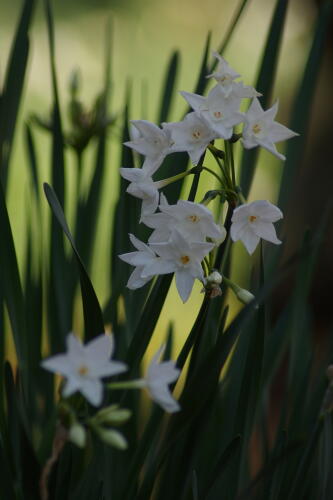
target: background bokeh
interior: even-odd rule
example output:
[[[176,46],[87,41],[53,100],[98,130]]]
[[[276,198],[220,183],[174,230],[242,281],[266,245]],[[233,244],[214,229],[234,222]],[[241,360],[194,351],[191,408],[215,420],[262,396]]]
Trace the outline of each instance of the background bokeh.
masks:
[[[112,95],[110,112],[116,114],[122,110],[127,89],[131,89],[130,118],[156,120],[162,83],[172,51],[179,50],[181,59],[181,68],[177,84],[179,90],[193,91],[207,34],[211,32],[213,49],[218,47],[233,17],[236,3],[232,0],[170,0],[166,2],[159,0],[79,0],[58,0],[53,3],[55,20],[56,58],[61,102],[64,112],[68,101],[68,85],[73,69],[80,68],[82,80],[82,99],[88,106],[102,87],[107,22],[112,23]],[[285,215],[284,239],[287,255],[299,245],[306,227],[315,228],[327,200],[331,196],[333,185],[332,154],[331,150],[333,101],[330,90],[332,73],[330,62],[332,54],[329,40],[317,86],[307,148],[305,152],[302,171],[298,173],[292,197],[292,205]],[[30,183],[25,158],[22,126],[32,113],[47,116],[51,105],[51,87],[46,27],[43,6],[39,4],[31,32],[32,48],[19,124],[16,131],[15,151],[11,161],[8,206],[21,270],[24,266],[26,216],[28,212]],[[317,11],[317,3],[311,0],[292,0],[290,4],[272,101],[279,97],[280,104],[278,120],[287,125],[296,88],[301,79],[311,40],[312,31]],[[233,67],[241,73],[246,84],[254,84],[275,3],[273,0],[254,0],[249,3],[224,55]],[[111,215],[116,199],[118,182],[120,122],[116,122],[110,133],[108,155],[110,168],[105,182],[102,213],[97,223],[96,253],[102,258],[95,258],[90,273],[101,303],[105,303],[109,295],[108,274],[105,270],[111,231]],[[266,198],[275,202],[283,164],[263,150],[250,199]],[[333,237],[328,234],[313,300],[318,310],[318,317],[324,329],[332,282],[332,258]],[[19,0],[1,3],[0,32],[0,69],[2,78],[21,5]],[[170,294],[166,306],[168,313],[163,316],[159,327],[164,333],[170,318],[176,320],[176,329],[187,331],[193,319],[192,309],[198,305],[202,297],[195,293],[184,307],[176,294]],[[49,181],[49,138],[45,132],[38,130],[38,156],[40,167],[40,182]],[[238,245],[234,272],[240,284],[246,285],[250,260],[243,249]],[[69,151],[67,160],[68,196],[67,215],[71,222],[71,196],[75,183],[74,159]],[[179,120],[186,108],[180,95],[174,98],[171,120]],[[88,184],[93,173],[87,155],[85,167],[85,179]],[[286,300],[283,285],[277,297],[277,304]],[[45,201],[45,232],[49,214]],[[182,312],[179,320],[180,305]]]

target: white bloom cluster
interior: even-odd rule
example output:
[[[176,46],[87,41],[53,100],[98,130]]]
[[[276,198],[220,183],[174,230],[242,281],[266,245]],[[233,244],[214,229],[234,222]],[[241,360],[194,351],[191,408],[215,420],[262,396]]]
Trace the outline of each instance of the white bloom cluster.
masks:
[[[145,157],[142,168],[121,168],[120,173],[130,183],[127,192],[142,200],[141,221],[153,230],[147,245],[130,234],[130,239],[136,251],[120,255],[121,259],[135,267],[126,285],[132,290],[144,285],[156,275],[175,273],[176,285],[180,296],[184,302],[189,298],[195,278],[208,285],[206,277],[213,270],[202,262],[226,237],[226,228],[215,223],[212,214],[204,204],[181,200],[174,205],[169,205],[159,189],[183,177],[184,173],[159,181],[153,181],[153,176],[168,154],[175,152],[187,152],[193,164],[202,167],[203,156],[207,148],[223,159],[224,153],[212,145],[216,139],[235,140],[239,138],[243,147],[248,149],[261,146],[282,160],[286,158],[276,150],[275,143],[299,135],[274,120],[279,106],[277,102],[264,112],[257,98],[262,95],[252,87],[237,81],[241,76],[220,55],[214,52],[218,62],[216,71],[207,76],[217,81],[206,97],[184,91],[180,93],[193,110],[180,122],[162,123],[161,128],[145,120],[132,120],[135,133],[132,140],[124,144]],[[237,185],[223,185],[222,177],[221,190],[235,195],[233,205],[239,205],[234,211],[231,220],[230,236],[233,241],[241,240],[251,255],[261,238],[275,244],[282,243],[277,238],[273,224],[282,217],[281,211],[265,199],[244,204],[244,199],[238,195],[239,190]],[[245,98],[253,100],[246,114],[240,111],[241,101]],[[234,127],[243,124],[243,133],[235,135]],[[228,172],[224,173],[224,178],[228,178]],[[207,271],[205,276],[203,268]]]
[[[224,240],[226,233],[224,228],[217,225],[214,221],[212,213],[202,204],[181,200],[175,205],[168,205],[164,196],[163,203],[159,205],[160,212],[143,217],[142,221],[149,227],[154,229],[147,244],[143,243],[134,236],[130,235],[131,243],[138,250],[118,256],[124,261],[135,266],[127,284],[130,289],[135,289],[141,287],[155,276],[175,272],[176,284],[179,294],[184,302],[188,299],[196,278],[204,282],[204,275],[201,263],[205,256],[219,243]],[[206,242],[208,237],[211,242]]]
[[[103,399],[103,387],[102,378],[117,375],[124,372],[128,369],[126,364],[118,361],[110,360],[114,350],[113,336],[102,334],[96,337],[85,345],[71,332],[66,339],[67,352],[53,356],[42,361],[42,367],[52,372],[61,374],[67,378],[66,383],[62,390],[62,395],[67,398],[78,391],[94,406],[100,406]],[[152,359],[145,378],[140,380],[138,385],[132,383],[133,387],[146,387],[152,399],[166,411],[170,413],[180,410],[178,402],[173,398],[168,387],[170,383],[176,381],[180,373],[173,361],[158,362],[164,351],[163,345]],[[131,389],[131,382],[125,383]]]

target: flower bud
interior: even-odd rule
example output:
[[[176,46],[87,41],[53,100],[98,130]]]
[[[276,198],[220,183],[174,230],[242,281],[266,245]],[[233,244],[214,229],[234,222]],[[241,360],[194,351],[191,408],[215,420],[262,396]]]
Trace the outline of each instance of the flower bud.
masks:
[[[122,434],[118,431],[111,429],[105,429],[101,427],[96,427],[95,430],[101,440],[105,443],[118,449],[123,450],[127,449],[128,445],[126,440]]]
[[[125,422],[129,419],[131,415],[131,410],[118,408],[118,405],[111,405],[111,406],[104,408],[97,413],[95,417],[100,423],[111,424],[121,424]]]
[[[80,448],[84,448],[86,441],[86,431],[84,427],[80,424],[78,422],[74,422],[71,426],[69,432],[68,439],[73,443]]]
[[[207,284],[215,284],[220,285],[222,282],[222,276],[218,271],[214,270],[213,272],[206,277],[206,280]]]
[[[251,303],[255,298],[255,297],[252,293],[245,289],[239,288],[236,293],[237,298],[242,302],[242,303],[247,304]]]

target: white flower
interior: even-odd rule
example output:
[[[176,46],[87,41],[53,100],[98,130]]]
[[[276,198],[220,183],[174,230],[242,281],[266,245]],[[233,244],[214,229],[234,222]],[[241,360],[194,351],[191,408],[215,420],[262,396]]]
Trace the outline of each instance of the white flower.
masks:
[[[146,120],[132,120],[131,124],[136,128],[139,133],[132,141],[124,142],[125,145],[146,156],[147,159],[151,160],[150,164],[151,166],[151,174],[155,171],[163,160],[166,155],[170,152],[170,139],[169,135],[166,131],[161,129],[156,125]]]
[[[162,124],[164,130],[170,134],[172,142],[172,151],[187,151],[193,164],[196,165],[210,142],[217,137],[216,133],[210,128],[205,120],[201,117],[199,113],[191,112],[185,116],[184,120],[180,122],[171,122]]]
[[[185,238],[189,241],[205,241],[206,237],[220,241],[225,239],[226,233],[224,228],[217,225],[214,221],[213,216],[209,209],[201,204],[189,201],[180,200],[174,205],[169,205],[165,203],[159,205],[161,212],[143,218],[143,222],[149,227],[155,229],[149,239],[149,243],[156,242],[165,242],[169,240],[173,230],[177,230]]]
[[[147,374],[145,378],[145,385],[152,399],[166,411],[170,413],[176,412],[180,410],[179,404],[173,397],[170,392],[168,385],[178,379],[180,371],[175,365],[175,362],[171,361],[163,361],[159,363],[159,361],[164,351],[165,346],[162,346],[153,358],[148,368]]]
[[[154,262],[158,259],[160,259],[146,244],[137,239],[134,235],[130,234],[129,236],[133,246],[139,251],[131,252],[119,255],[118,257],[125,262],[135,266],[135,269],[132,273],[128,281],[127,286],[128,288],[133,290],[139,288],[143,286],[149,281],[150,281],[153,275],[149,275],[144,278],[141,277],[141,273],[145,266],[149,268],[150,264]]]
[[[113,338],[109,335],[101,334],[83,346],[81,342],[72,332],[66,338],[67,352],[64,354],[58,354],[42,361],[41,366],[50,371],[61,374],[66,377],[67,381],[62,393],[65,398],[78,391],[94,406],[98,406],[102,403],[103,389],[103,385],[100,379],[106,377],[118,374],[127,370],[127,366],[124,363],[110,360],[113,350]]]
[[[218,65],[217,70],[207,76],[207,78],[213,77],[220,85],[224,87],[225,94],[228,95],[232,90],[232,85],[233,81],[241,76],[241,75],[234,70],[221,55],[216,52],[213,52],[213,56],[218,59]]]
[[[259,145],[269,151],[280,159],[285,161],[285,156],[279,153],[276,149],[274,143],[282,141],[298,135],[298,134],[279,123],[274,121],[278,108],[278,101],[270,108],[268,110],[264,111],[257,98],[254,98],[249,109],[245,115],[245,124],[242,136],[242,141],[244,148],[249,149],[253,148]]]
[[[243,82],[235,82],[234,80],[242,76],[234,70],[230,66],[224,58],[216,52],[213,52],[214,57],[218,58],[218,66],[216,71],[207,76],[207,78],[213,77],[217,82],[225,96],[228,97],[232,95],[236,97],[243,98],[250,98],[261,95],[253,87],[249,86],[244,86]]]
[[[147,215],[155,212],[159,202],[159,182],[153,182],[151,170],[144,168],[120,168],[120,172],[121,176],[130,182],[130,183],[126,191],[130,194],[142,200],[141,216]]]
[[[235,209],[233,213],[230,234],[233,241],[241,240],[245,246],[250,255],[253,253],[260,239],[261,238],[275,244],[280,244],[281,242],[277,237],[273,223],[284,217],[279,208],[265,200],[259,200],[250,203],[241,205]]]
[[[232,96],[226,97],[221,85],[216,85],[209,93],[207,97],[203,97],[199,95],[187,92],[180,92],[181,94],[193,109],[198,112],[203,117],[218,136],[220,138],[229,139],[232,135],[233,131],[233,127],[243,121],[243,113],[239,113],[240,98]]]
[[[142,277],[148,276],[152,273],[157,274],[166,274],[171,272],[175,272],[175,276],[177,289],[182,300],[186,302],[192,290],[194,282],[196,278],[204,282],[204,277],[201,263],[203,259],[214,247],[214,243],[194,242],[189,242],[175,229],[172,234],[172,238],[168,242],[160,243],[151,243],[150,246],[162,259],[146,267],[142,272]]]

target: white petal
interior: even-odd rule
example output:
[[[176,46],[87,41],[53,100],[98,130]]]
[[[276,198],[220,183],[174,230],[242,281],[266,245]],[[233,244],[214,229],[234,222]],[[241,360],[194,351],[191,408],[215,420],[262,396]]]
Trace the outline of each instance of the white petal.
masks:
[[[147,387],[151,396],[154,401],[158,404],[166,411],[170,413],[176,412],[180,410],[180,406],[178,402],[174,399],[168,387],[166,386],[149,386]]]
[[[176,286],[180,296],[183,302],[186,302],[188,299],[192,290],[194,282],[194,278],[191,276],[187,270],[186,270],[181,269],[177,270],[175,274],[176,282]]]
[[[245,227],[247,226],[248,222],[245,220],[239,220],[241,221],[233,222],[230,229],[230,233],[231,239],[235,242],[242,238],[242,233]]]
[[[91,379],[85,378],[81,386],[80,391],[90,403],[94,406],[98,406],[102,403],[103,393],[103,385],[101,381],[97,379]]]
[[[208,109],[207,104],[207,99],[204,97],[196,94],[183,91],[180,91],[180,93],[188,103],[195,111],[199,111],[204,109]]]
[[[272,223],[268,222],[263,222],[259,221],[258,223],[254,222],[253,225],[253,229],[256,234],[263,239],[275,244],[281,244],[281,241],[277,238],[276,233],[276,231]]]
[[[168,274],[174,272],[176,268],[175,263],[170,260],[156,259],[156,261],[143,268],[141,273],[141,277],[144,278],[151,277],[155,275]]]
[[[101,378],[111,376],[125,372],[128,368],[126,364],[122,362],[118,361],[111,360],[94,366],[92,370],[91,369],[91,374],[92,378]]]
[[[263,139],[258,139],[257,141],[259,145],[273,154],[273,155],[282,160],[285,160],[286,158],[285,156],[278,152],[273,142],[267,138]]]
[[[90,341],[85,345],[85,354],[92,360],[98,362],[102,361],[111,357],[114,349],[114,341],[112,335],[107,335],[103,333]]]
[[[46,359],[45,359],[41,362],[41,366],[45,369],[50,371],[56,373],[64,374],[65,375],[71,372],[71,367],[67,354],[59,354]]]
[[[81,390],[81,386],[82,386],[80,378],[76,377],[71,377],[69,378],[68,378],[62,391],[62,395],[65,397],[68,397],[74,393],[79,390]]]
[[[250,227],[245,227],[242,234],[241,239],[247,250],[250,255],[253,254],[253,253],[259,242],[260,238],[260,237],[255,234],[251,229]]]
[[[144,199],[142,202],[141,213],[141,217],[151,214],[155,212],[158,206],[159,200],[159,195],[158,191],[157,191],[154,197]]]
[[[152,279],[153,275],[146,278],[142,278],[141,275],[143,267],[137,267],[139,268],[135,268],[135,269],[130,276],[126,286],[130,289],[133,290],[140,288],[143,286]]]
[[[145,177],[145,173],[141,169],[137,168],[120,168],[120,173],[123,178],[131,182],[140,182]]]

